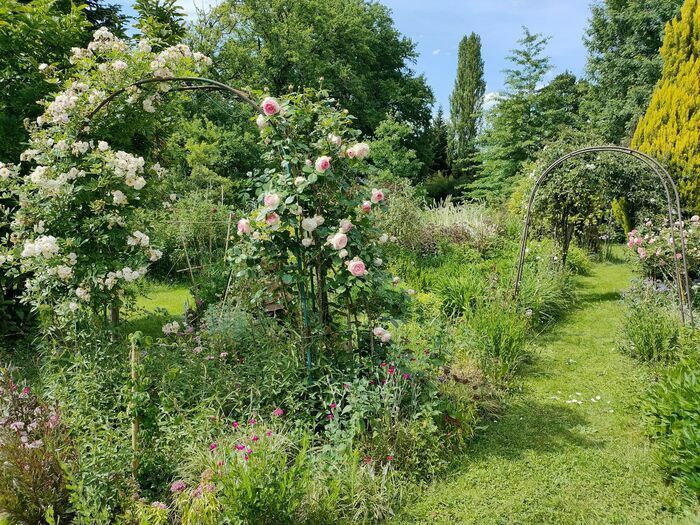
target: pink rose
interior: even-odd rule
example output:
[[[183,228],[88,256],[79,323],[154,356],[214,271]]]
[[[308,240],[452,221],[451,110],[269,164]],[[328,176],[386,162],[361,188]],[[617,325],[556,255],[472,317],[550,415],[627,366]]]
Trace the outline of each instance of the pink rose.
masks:
[[[353,225],[351,221],[347,219],[345,219],[340,221],[340,231],[343,233],[348,233],[353,227]]]
[[[338,233],[328,239],[329,244],[336,250],[340,250],[346,247],[348,240],[347,236],[343,233]]]
[[[326,156],[321,156],[316,160],[315,165],[315,169],[319,172],[323,173],[324,172],[328,169],[330,168],[330,157]]]
[[[266,97],[262,102],[261,107],[263,111],[266,115],[274,115],[280,111],[280,106],[278,102],[275,98],[271,97]]]
[[[646,251],[643,247],[639,247],[637,250],[640,259],[643,259],[647,257],[647,253]]]
[[[237,228],[239,235],[248,234],[250,234],[252,230],[250,222],[248,219],[243,218],[239,220],[237,224]]]
[[[280,196],[274,193],[269,193],[264,196],[263,201],[266,207],[272,210],[276,209],[280,202]]]
[[[367,272],[364,262],[357,257],[348,263],[348,270],[352,275],[356,277],[360,277],[364,276]]]
[[[366,213],[370,213],[372,208],[372,203],[369,201],[365,201],[361,204],[361,208],[362,212]]]
[[[356,157],[360,160],[364,159],[368,154],[369,152],[369,145],[365,143],[362,142],[355,145],[353,148]]]
[[[348,158],[353,158],[356,156],[356,152],[354,148],[355,147],[352,147],[347,149],[346,154]]]
[[[372,203],[378,203],[384,200],[384,194],[382,190],[376,188],[372,190],[371,197],[370,199]]]
[[[274,212],[270,213],[266,216],[266,223],[270,226],[275,226],[279,224],[280,220],[280,218],[278,214]]]

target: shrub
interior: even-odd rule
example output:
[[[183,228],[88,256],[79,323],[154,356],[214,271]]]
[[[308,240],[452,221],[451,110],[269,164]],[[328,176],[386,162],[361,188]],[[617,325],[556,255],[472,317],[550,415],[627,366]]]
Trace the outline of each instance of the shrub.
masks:
[[[40,402],[27,386],[23,387],[14,383],[8,370],[3,368],[0,372],[0,513],[6,513],[14,523],[46,524],[47,514],[62,520],[69,520],[72,514],[69,503],[68,481],[63,469],[63,464],[73,459],[72,447],[63,424],[56,408]]]
[[[183,523],[212,524],[219,523],[222,518],[231,523],[270,525],[297,523],[296,517],[308,488],[311,471],[307,437],[288,435],[263,426],[252,420],[223,436],[204,451],[193,451],[189,463],[185,468],[188,488],[184,489],[176,499],[175,505],[183,515]],[[198,500],[205,493],[210,493],[220,511],[213,522],[196,515]],[[200,473],[196,478],[192,473]]]
[[[658,383],[652,387],[644,405],[647,416],[649,432],[657,443],[660,463],[670,477],[676,480],[696,498],[700,493],[700,354],[696,345],[693,353],[663,373]]]
[[[631,355],[645,361],[670,361],[680,357],[681,348],[682,328],[677,314],[673,309],[669,290],[662,284],[649,281],[644,281],[635,285],[632,289],[625,294],[625,300],[627,305],[623,328],[624,336],[623,348]]]

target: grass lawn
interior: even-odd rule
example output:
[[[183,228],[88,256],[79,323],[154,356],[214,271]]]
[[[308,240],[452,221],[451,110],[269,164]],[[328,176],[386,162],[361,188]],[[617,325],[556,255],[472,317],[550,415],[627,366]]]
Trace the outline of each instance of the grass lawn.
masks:
[[[618,291],[626,286],[632,276],[631,270],[625,265],[605,263],[595,265],[590,276],[581,279],[582,294],[580,307],[550,333],[538,339],[533,362],[523,370],[520,390],[510,400],[499,419],[490,420],[465,452],[450,475],[438,480],[406,505],[394,521],[395,525],[413,523],[434,524],[604,524],[657,525],[671,523],[700,523],[691,517],[681,518],[673,513],[679,506],[678,494],[664,480],[654,461],[649,442],[644,436],[637,403],[648,382],[643,366],[617,351],[616,343],[623,311]]]
[[[162,335],[162,325],[174,319],[181,320],[184,314],[186,302],[193,303],[193,299],[189,291],[189,287],[184,284],[171,285],[167,284],[153,284],[148,287],[146,294],[137,299],[137,307],[143,310],[128,321],[128,331],[132,332],[139,330],[148,335]]]

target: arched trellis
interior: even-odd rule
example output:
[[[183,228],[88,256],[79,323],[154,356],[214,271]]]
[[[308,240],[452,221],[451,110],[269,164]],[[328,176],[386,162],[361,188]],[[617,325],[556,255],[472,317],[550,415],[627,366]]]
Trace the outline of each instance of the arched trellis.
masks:
[[[171,91],[219,91],[230,94],[251,106],[258,113],[263,113],[259,105],[244,91],[206,77],[190,77],[157,77],[138,80],[122,88],[115,90],[108,95],[91,111],[85,117],[78,131],[78,135],[82,134],[99,111],[108,105],[118,96],[127,92],[130,88],[155,83],[180,83],[184,85],[172,89]],[[303,282],[300,287],[304,326],[308,329],[309,325],[309,318],[307,302],[307,291]],[[307,369],[311,370],[311,351],[307,344],[306,353],[306,361]],[[224,297],[226,297],[231,283],[232,272],[230,273]],[[301,265],[301,260],[297,259],[297,264]],[[285,168],[289,171],[289,165]],[[313,296],[313,285],[311,292]]]
[[[591,153],[608,152],[622,153],[642,161],[655,173],[662,185],[667,200],[669,221],[673,246],[676,246],[675,224],[674,213],[677,217],[680,232],[682,268],[679,264],[678,258],[674,257],[676,287],[678,292],[679,307],[682,323],[686,323],[686,307],[689,321],[693,325],[693,316],[687,266],[686,251],[686,243],[679,194],[675,183],[666,169],[654,158],[640,151],[620,146],[595,146],[576,150],[561,157],[548,166],[537,179],[533,188],[528,202],[520,246],[519,258],[514,289],[515,295],[518,295],[522,278],[526,254],[528,237],[533,205],[538,190],[553,171],[569,159]]]

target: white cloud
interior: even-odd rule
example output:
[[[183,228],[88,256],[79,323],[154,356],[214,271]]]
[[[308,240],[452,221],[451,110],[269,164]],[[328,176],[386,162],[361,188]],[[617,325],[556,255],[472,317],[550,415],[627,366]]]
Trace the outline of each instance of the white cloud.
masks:
[[[188,17],[192,17],[196,16],[197,9],[203,10],[202,9],[206,10],[221,3],[221,0],[179,0],[178,4],[180,4]]]
[[[499,92],[489,92],[485,94],[483,102],[483,108],[485,112],[491,109],[496,106],[499,100]]]
[[[441,49],[437,48],[432,51],[432,55],[438,55],[441,51]]]

